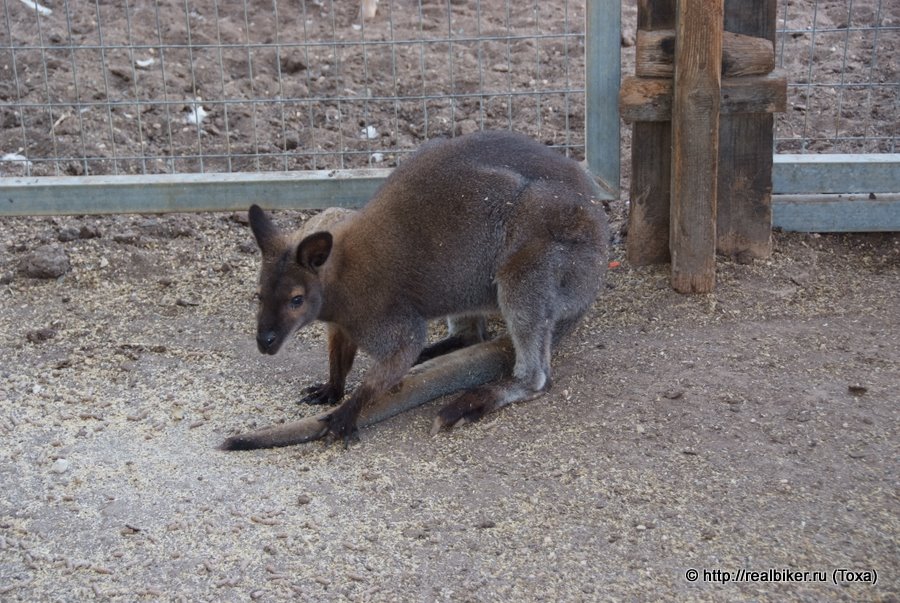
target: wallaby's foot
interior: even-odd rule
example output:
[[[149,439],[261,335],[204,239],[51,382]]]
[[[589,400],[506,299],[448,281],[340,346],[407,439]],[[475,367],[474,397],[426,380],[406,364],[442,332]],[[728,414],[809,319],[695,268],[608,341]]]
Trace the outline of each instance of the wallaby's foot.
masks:
[[[431,434],[433,435],[444,429],[451,429],[469,423],[477,421],[487,414],[494,412],[510,404],[532,399],[542,394],[547,389],[549,382],[548,374],[541,384],[535,383],[533,379],[527,381],[515,378],[502,380],[494,384],[475,388],[462,394],[441,409],[432,425]]]
[[[316,405],[333,405],[340,401],[343,396],[343,391],[341,391],[330,383],[322,383],[312,385],[303,390],[303,394],[308,394],[297,403],[303,404]]]
[[[327,415],[324,419],[328,426],[328,430],[327,434],[330,440],[335,441],[342,441],[345,449],[349,447],[351,441],[359,441],[359,433],[357,425],[357,420],[360,410],[358,404],[354,404],[352,399],[346,402]]]
[[[434,435],[445,429],[450,429],[479,420],[485,415],[497,409],[502,405],[497,393],[490,388],[477,388],[464,393],[441,408],[432,425],[431,434]]]

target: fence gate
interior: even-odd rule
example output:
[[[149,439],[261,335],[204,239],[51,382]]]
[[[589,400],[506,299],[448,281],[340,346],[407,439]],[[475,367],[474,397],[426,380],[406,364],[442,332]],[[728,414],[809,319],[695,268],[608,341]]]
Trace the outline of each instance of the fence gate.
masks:
[[[367,199],[393,166],[426,139],[488,128],[516,129],[587,162],[613,198],[619,193],[619,123],[616,100],[620,73],[620,4],[611,0],[514,1],[510,0],[383,0],[377,5],[356,0],[192,0],[129,0],[51,1],[4,0],[0,17],[0,191],[3,214],[138,212],[244,209],[254,201],[269,207],[357,206]]]

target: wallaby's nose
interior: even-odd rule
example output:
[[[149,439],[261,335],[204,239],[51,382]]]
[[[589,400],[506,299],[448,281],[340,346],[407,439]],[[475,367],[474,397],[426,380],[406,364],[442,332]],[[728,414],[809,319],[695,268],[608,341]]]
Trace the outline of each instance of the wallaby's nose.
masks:
[[[259,331],[257,337],[257,342],[260,352],[267,353],[275,342],[277,337],[275,332],[271,330],[267,331]]]

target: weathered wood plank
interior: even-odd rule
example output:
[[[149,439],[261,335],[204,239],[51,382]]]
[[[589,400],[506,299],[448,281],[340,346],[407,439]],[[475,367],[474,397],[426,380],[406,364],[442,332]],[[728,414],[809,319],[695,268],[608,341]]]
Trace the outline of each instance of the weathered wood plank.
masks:
[[[638,0],[637,27],[642,30],[674,29],[676,18],[676,0]]]
[[[724,31],[723,39],[722,78],[755,75],[762,75],[772,72],[775,68],[775,55],[773,42],[767,39]],[[643,31],[638,30],[636,37],[636,61],[635,72],[638,77],[659,78],[671,78],[674,73],[675,30]]]
[[[715,284],[716,206],[720,98],[724,0],[678,0],[677,9],[674,90],[672,113],[672,144],[673,150],[670,223],[671,281],[674,289],[680,292],[711,292]]]
[[[746,113],[766,113],[783,112],[787,106],[786,78],[779,70],[767,75],[725,79],[721,80],[720,115],[734,115]],[[649,122],[670,121],[674,88],[672,79],[629,77],[623,79],[620,92],[619,103],[620,115],[625,122],[645,121]]]
[[[721,117],[719,127],[719,158],[717,232],[717,248],[721,253],[764,258],[771,254],[771,180],[774,119],[771,114],[737,114],[730,112]],[[724,26],[726,30],[769,40],[774,45],[776,17],[776,0],[728,0],[725,5]],[[780,91],[777,102],[772,107],[779,112],[786,109],[786,82]],[[750,88],[755,84],[748,81]]]
[[[771,253],[772,132],[774,125],[774,116],[742,115],[729,117],[727,129],[720,129],[717,219],[717,252],[727,255],[748,255],[758,258],[768,257]],[[747,165],[755,166],[753,170],[746,169]]]
[[[626,258],[630,264],[637,266],[669,262],[670,257],[669,244],[669,223],[671,183],[670,173],[671,151],[671,122],[647,123],[634,123],[633,130],[632,175],[626,246]]]
[[[747,76],[723,80],[722,105],[725,110],[723,115],[728,117],[745,114],[768,114],[785,111],[787,107],[787,79],[783,72],[777,70],[765,76]]]
[[[632,129],[632,171],[630,197],[631,201],[628,219],[628,236],[626,240],[626,258],[633,265],[644,265],[669,261],[669,238],[671,138],[671,122],[642,123],[635,122]],[[638,30],[674,29],[675,24],[675,0],[638,0]]]
[[[674,82],[670,79],[648,78],[628,76],[623,79],[620,90],[619,103],[619,110],[621,118],[627,123],[638,122],[670,122],[674,87]]]

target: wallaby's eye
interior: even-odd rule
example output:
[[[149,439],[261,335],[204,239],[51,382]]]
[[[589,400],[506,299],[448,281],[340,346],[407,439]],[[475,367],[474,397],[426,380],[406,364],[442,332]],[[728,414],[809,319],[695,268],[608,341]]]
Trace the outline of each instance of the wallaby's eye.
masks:
[[[298,295],[291,298],[290,303],[291,307],[295,308],[299,307],[303,304],[304,300],[303,296]]]

